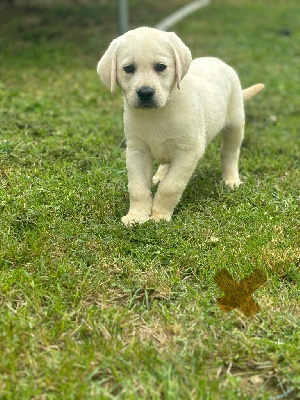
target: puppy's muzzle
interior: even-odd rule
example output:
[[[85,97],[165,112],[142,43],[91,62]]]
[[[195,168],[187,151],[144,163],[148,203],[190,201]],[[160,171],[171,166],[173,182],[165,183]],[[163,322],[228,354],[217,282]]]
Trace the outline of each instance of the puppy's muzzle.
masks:
[[[154,101],[155,89],[152,88],[148,86],[143,86],[137,90],[137,95],[140,101],[140,106],[143,107],[154,107]]]

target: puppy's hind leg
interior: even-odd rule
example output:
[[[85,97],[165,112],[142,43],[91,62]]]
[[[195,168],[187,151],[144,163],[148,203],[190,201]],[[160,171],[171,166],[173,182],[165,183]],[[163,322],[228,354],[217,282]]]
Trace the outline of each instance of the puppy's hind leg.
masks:
[[[243,139],[244,131],[244,121],[239,125],[234,125],[228,126],[223,130],[222,135],[221,159],[222,171],[222,175],[226,185],[231,189],[238,187],[242,183],[239,177],[238,161],[239,159],[240,147]]]
[[[153,201],[151,220],[157,221],[163,220],[170,221],[175,207],[179,201],[182,194],[191,176],[197,165],[198,161],[202,155],[203,151],[200,147],[195,149],[192,152],[188,150],[179,152],[174,156],[168,172],[164,179],[159,183],[158,188]]]
[[[153,184],[156,185],[164,179],[166,175],[169,170],[170,166],[170,164],[160,164],[157,171],[153,177]]]
[[[225,128],[223,129],[222,136],[221,157],[222,175],[226,185],[231,189],[239,186],[242,182],[240,181],[239,174],[238,164],[240,149],[244,134],[245,116],[244,111],[244,107],[240,83],[236,74],[233,77],[232,95],[228,105]]]

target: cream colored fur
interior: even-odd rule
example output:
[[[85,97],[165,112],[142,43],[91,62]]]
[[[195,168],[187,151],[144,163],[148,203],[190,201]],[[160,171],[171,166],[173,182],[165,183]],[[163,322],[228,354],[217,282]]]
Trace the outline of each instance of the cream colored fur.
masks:
[[[243,100],[249,100],[265,86],[260,83],[242,91],[238,77],[234,70],[219,59],[206,57],[192,60],[190,51],[174,33],[163,32],[152,28],[143,27],[128,32],[113,41],[98,64],[97,71],[103,83],[113,92],[117,83],[124,94],[124,126],[127,144],[126,155],[126,163],[128,171],[128,185],[130,196],[130,208],[127,215],[121,219],[125,225],[144,222],[150,219],[157,221],[171,219],[175,207],[178,203],[187,184],[207,146],[218,133],[222,131],[221,161],[223,178],[227,186],[232,189],[240,185],[238,166],[239,153],[243,137],[245,120]],[[153,178],[153,163],[154,159],[161,164]],[[152,200],[151,183],[158,184],[157,192]]]

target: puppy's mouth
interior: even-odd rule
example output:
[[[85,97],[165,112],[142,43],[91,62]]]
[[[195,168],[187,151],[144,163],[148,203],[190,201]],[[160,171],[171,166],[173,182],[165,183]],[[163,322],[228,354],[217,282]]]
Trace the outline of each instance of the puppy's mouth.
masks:
[[[152,103],[141,103],[136,107],[138,108],[149,109],[158,108],[156,104]]]

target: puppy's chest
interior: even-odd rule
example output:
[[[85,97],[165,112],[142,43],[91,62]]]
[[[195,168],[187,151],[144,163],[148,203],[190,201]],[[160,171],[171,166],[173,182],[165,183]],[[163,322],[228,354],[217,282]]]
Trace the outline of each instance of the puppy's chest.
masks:
[[[174,155],[178,146],[175,139],[167,138],[168,139],[158,138],[151,138],[151,136],[147,142],[153,157],[155,160],[162,164],[170,163],[171,162]]]
[[[155,160],[162,164],[171,163],[178,151],[187,151],[191,150],[197,146],[198,136],[193,130],[189,119],[181,118],[178,115],[170,114],[167,109],[149,111],[133,110],[129,109],[124,115],[124,125],[126,138],[129,145],[141,149],[148,149]]]

